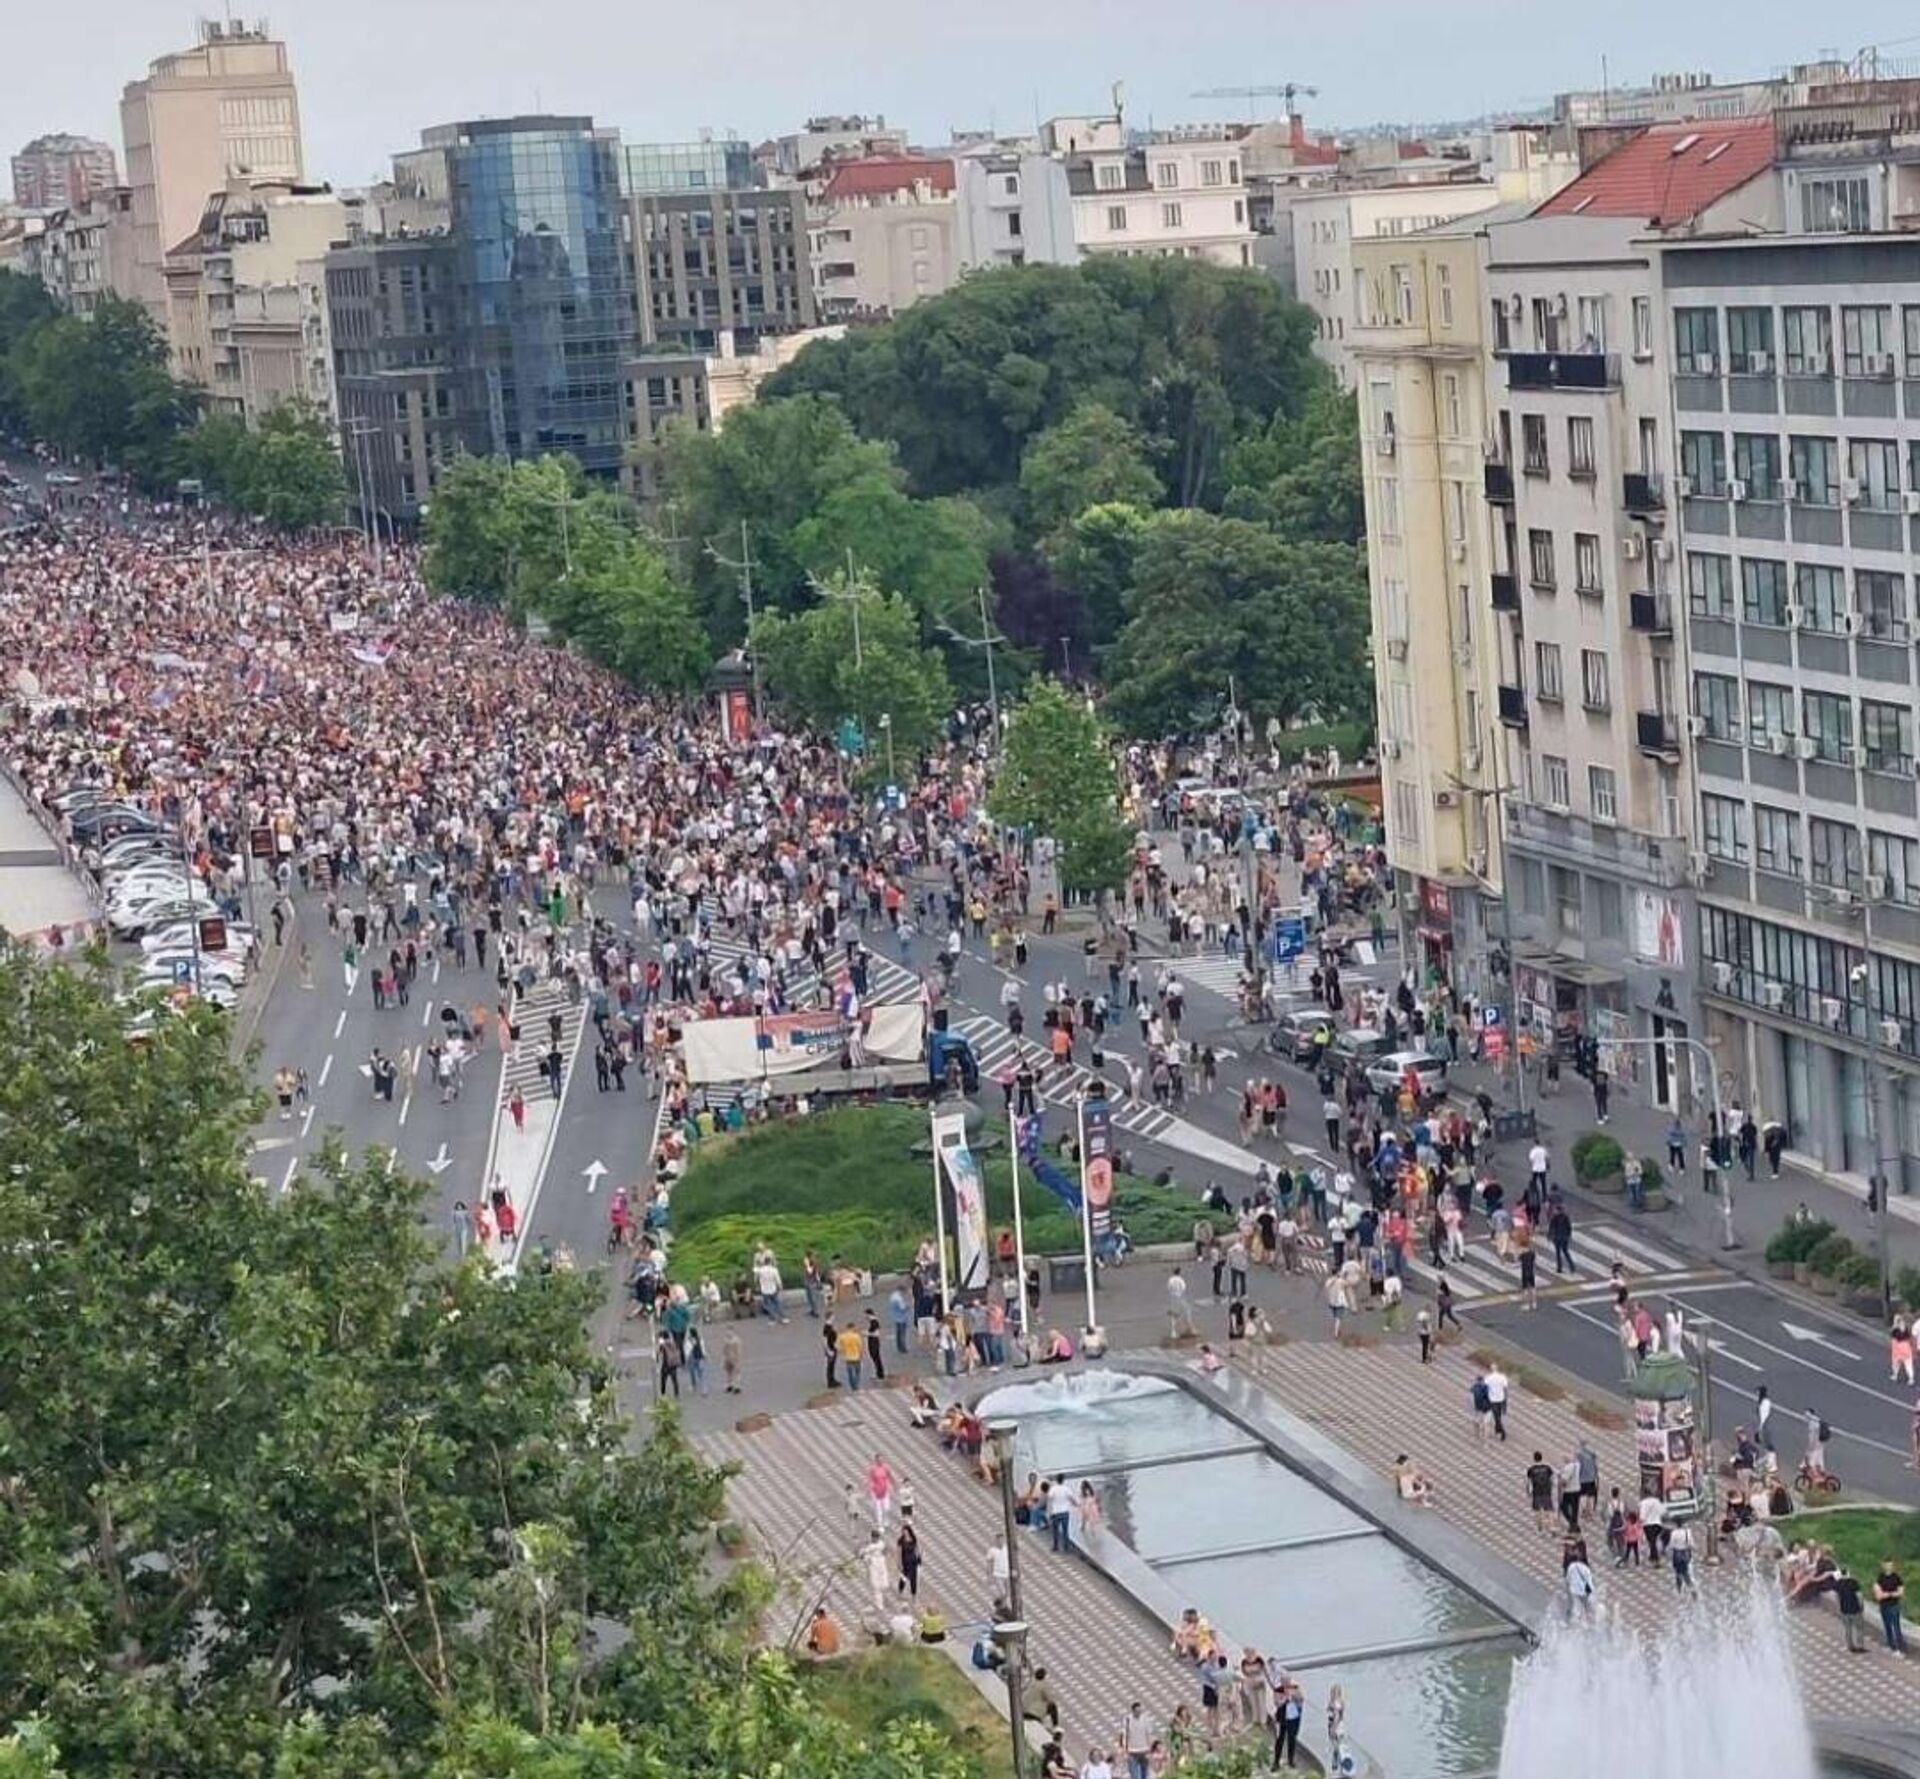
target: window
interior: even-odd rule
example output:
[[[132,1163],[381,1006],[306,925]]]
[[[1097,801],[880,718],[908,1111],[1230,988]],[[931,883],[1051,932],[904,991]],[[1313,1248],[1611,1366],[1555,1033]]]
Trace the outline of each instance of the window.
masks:
[[[1756,746],[1767,746],[1776,738],[1793,734],[1794,707],[1792,688],[1768,682],[1750,680],[1747,684],[1750,741]]]
[[[1161,189],[1175,189],[1179,183],[1178,168],[1176,163],[1162,161],[1155,164],[1155,185]]]
[[[1113,232],[1124,232],[1127,227],[1127,208],[1123,205],[1109,206],[1106,213],[1108,229]]]
[[[1593,899],[1594,926],[1597,936],[1604,939],[1621,939],[1625,937],[1624,898],[1621,884],[1611,880],[1597,876],[1590,879],[1589,886]],[[1593,820],[1610,823],[1616,819],[1611,813],[1603,816],[1600,811],[1598,790],[1594,790]],[[1608,781],[1608,809],[1612,808],[1612,771],[1595,767],[1591,772],[1603,774]]]
[[[1382,537],[1398,537],[1400,533],[1400,490],[1398,480],[1391,476],[1383,476],[1376,479],[1376,509],[1379,515],[1379,526]]]
[[[1831,312],[1826,307],[1789,307],[1782,310],[1784,367],[1788,375],[1828,376],[1832,370]]]
[[[1809,691],[1803,694],[1803,733],[1814,741],[1814,758],[1834,764],[1850,764],[1853,756],[1853,708],[1850,698],[1839,694]]]
[[[1851,825],[1812,816],[1808,821],[1811,882],[1819,885],[1858,894],[1862,886],[1862,853],[1859,830]]]
[[[1904,354],[1904,375],[1910,379],[1920,378],[1920,306],[1908,305],[1902,311]]]
[[[1574,537],[1574,554],[1575,588],[1577,592],[1596,596],[1602,593],[1600,538],[1596,534],[1576,533]]]
[[[1168,230],[1179,230],[1183,225],[1182,206],[1175,201],[1161,204],[1162,228]]]
[[[1589,807],[1593,821],[1610,824],[1617,821],[1617,779],[1613,769],[1591,764],[1588,770]]]
[[[1866,867],[1869,874],[1882,880],[1883,892],[1887,899],[1910,904],[1920,901],[1920,841],[1881,832],[1869,831],[1867,836]]]
[[[1511,322],[1508,308],[1504,300],[1495,297],[1491,303],[1491,335],[1493,351],[1497,354],[1507,352],[1511,346]]]
[[[1775,435],[1736,433],[1733,437],[1733,478],[1744,485],[1747,499],[1772,500],[1780,498],[1780,443]]]
[[[1686,567],[1689,607],[1692,616],[1731,621],[1734,615],[1731,559],[1723,554],[1694,551],[1688,553]]]
[[[1523,472],[1530,475],[1545,476],[1551,474],[1547,440],[1547,424],[1545,416],[1536,414],[1522,415]]]
[[[1553,807],[1564,810],[1570,806],[1568,762],[1563,756],[1543,754],[1541,758],[1543,801]]]
[[[1019,191],[1019,176],[1015,174],[1004,175],[1003,184],[1004,194],[1010,196],[1017,195]]]
[[[1742,863],[1746,861],[1748,851],[1746,809],[1740,799],[1704,792],[1701,797],[1702,835],[1704,849],[1712,856]]]
[[[1381,623],[1384,634],[1389,642],[1406,642],[1410,636],[1410,617],[1406,583],[1395,577],[1384,577],[1381,584]]]
[[[1903,644],[1909,639],[1909,628],[1905,575],[1883,571],[1862,569],[1855,571],[1855,605],[1863,635],[1881,641]]]
[[[1549,866],[1549,880],[1555,918],[1561,932],[1569,937],[1578,937],[1582,931],[1581,874],[1576,870],[1558,866]],[[1565,761],[1561,763],[1563,782],[1565,775]]]
[[[1802,504],[1829,506],[1837,504],[1838,499],[1836,443],[1833,439],[1796,435],[1789,441],[1789,467],[1792,484],[1791,496]]]
[[[1911,776],[1913,766],[1913,721],[1911,707],[1863,699],[1860,707],[1861,739],[1863,762],[1867,769]]]
[[[1203,187],[1218,187],[1223,183],[1222,174],[1222,163],[1218,160],[1203,160],[1200,164],[1200,182]]]
[[[1794,812],[1756,803],[1753,807],[1755,861],[1760,869],[1780,875],[1799,877],[1802,867],[1799,820]]]
[[[1801,184],[1802,227],[1809,233],[1863,232],[1871,228],[1871,199],[1869,178],[1864,175],[1804,178]]]
[[[1602,296],[1579,296],[1576,302],[1576,334],[1579,352],[1587,353],[1600,353],[1606,351],[1606,299]]]
[[[1892,309],[1886,305],[1842,306],[1841,311],[1842,371],[1848,377],[1891,375],[1893,367]]]
[[[1230,185],[1239,183],[1240,178],[1239,165],[1237,159],[1230,159],[1227,164],[1227,181]]]
[[[1463,418],[1460,381],[1457,373],[1448,372],[1442,375],[1442,393],[1443,421],[1447,436],[1456,438],[1461,435]]]
[[[1644,296],[1635,296],[1632,300],[1631,320],[1632,334],[1632,353],[1636,359],[1651,358],[1653,348],[1653,332],[1651,298]]]
[[[1590,416],[1573,416],[1568,419],[1568,454],[1569,476],[1591,480],[1595,476],[1594,423]]]
[[[1097,186],[1099,190],[1118,190],[1124,187],[1124,170],[1118,163],[1104,162],[1098,165],[1096,174]]]
[[[1755,374],[1769,372],[1774,367],[1772,310],[1766,307],[1731,307],[1726,311],[1727,331],[1728,369],[1735,374]]]
[[[1560,702],[1563,698],[1562,665],[1561,649],[1557,643],[1538,641],[1535,645],[1536,697],[1543,702]],[[1559,800],[1564,803],[1564,796]]]
[[[1403,264],[1393,264],[1389,271],[1392,294],[1392,320],[1397,325],[1405,325],[1411,322],[1414,316],[1414,299],[1412,279],[1409,267]]]
[[[1605,712],[1611,709],[1610,679],[1608,658],[1602,650],[1582,649],[1581,656],[1582,699],[1584,707],[1590,711]]]
[[[1690,480],[1692,495],[1718,498],[1726,494],[1725,441],[1719,432],[1684,431],[1681,435],[1681,473]]]
[[[1742,737],[1740,682],[1732,676],[1712,673],[1696,673],[1694,681],[1696,710],[1703,723],[1705,733],[1709,738],[1725,742],[1738,742]]]
[[[1711,308],[1683,307],[1674,310],[1675,340],[1675,368],[1679,373],[1712,374],[1717,370],[1719,359],[1719,332],[1717,312]]]
[[[1848,475],[1857,486],[1857,504],[1872,510],[1890,512],[1899,511],[1901,494],[1897,443],[1890,440],[1856,440],[1848,443]]]
[[[1832,635],[1844,634],[1848,628],[1843,571],[1836,567],[1802,563],[1795,568],[1795,592],[1801,626],[1815,632]]]
[[[1550,530],[1532,529],[1528,532],[1529,574],[1531,584],[1538,589],[1550,591],[1556,587],[1554,539]]]
[[[1454,325],[1454,299],[1450,265],[1442,263],[1436,269],[1436,292],[1440,323],[1441,327],[1450,328]]]

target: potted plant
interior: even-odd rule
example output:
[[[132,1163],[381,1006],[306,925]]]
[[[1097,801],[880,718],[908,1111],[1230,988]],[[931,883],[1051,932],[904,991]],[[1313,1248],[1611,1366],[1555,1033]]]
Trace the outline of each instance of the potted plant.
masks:
[[[1788,1224],[1786,1233],[1790,1234],[1790,1259],[1792,1263],[1792,1276],[1795,1283],[1806,1287],[1810,1281],[1809,1258],[1813,1250],[1835,1232],[1832,1223],[1822,1220],[1809,1220]]]
[[[1842,1262],[1834,1275],[1838,1293],[1851,1308],[1860,1313],[1877,1318],[1881,1307],[1879,1266],[1875,1257],[1864,1253],[1855,1253]]]
[[[1572,1146],[1571,1159],[1576,1180],[1583,1186],[1595,1191],[1618,1192],[1623,1189],[1623,1152],[1618,1141],[1604,1132],[1588,1131],[1577,1138]]]
[[[1828,1296],[1836,1295],[1838,1288],[1837,1279],[1840,1268],[1855,1252],[1853,1245],[1847,1238],[1838,1234],[1829,1234],[1813,1248],[1807,1257],[1808,1283],[1816,1293]]]
[[[1788,1221],[1769,1238],[1763,1253],[1770,1276],[1780,1279],[1792,1279],[1794,1272],[1794,1261],[1801,1248],[1797,1240],[1798,1228]]]
[[[1664,1175],[1660,1164],[1650,1157],[1642,1157],[1641,1162],[1642,1191],[1645,1208],[1650,1211],[1660,1211],[1669,1208],[1669,1200],[1664,1187]]]

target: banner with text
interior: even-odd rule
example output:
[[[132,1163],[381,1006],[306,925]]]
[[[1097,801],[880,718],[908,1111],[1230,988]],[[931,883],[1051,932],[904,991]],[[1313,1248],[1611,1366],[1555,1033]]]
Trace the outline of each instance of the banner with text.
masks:
[[[953,1295],[957,1298],[984,1296],[990,1281],[991,1254],[983,1180],[979,1164],[967,1141],[964,1110],[935,1110],[931,1115],[932,1140],[939,1165],[939,1189],[945,1200],[945,1223],[955,1250],[950,1271]]]
[[[925,1010],[919,1003],[882,1005],[863,1009],[857,1022],[846,1021],[837,1010],[689,1021],[683,1029],[683,1049],[689,1082],[694,1085],[759,1080],[835,1065],[847,1051],[854,1066],[920,1061],[925,1053]]]
[[[1086,1099],[1083,1105],[1084,1154],[1082,1160],[1082,1178],[1091,1235],[1096,1246],[1111,1237],[1114,1171],[1112,1129],[1109,1103],[1103,1096]]]

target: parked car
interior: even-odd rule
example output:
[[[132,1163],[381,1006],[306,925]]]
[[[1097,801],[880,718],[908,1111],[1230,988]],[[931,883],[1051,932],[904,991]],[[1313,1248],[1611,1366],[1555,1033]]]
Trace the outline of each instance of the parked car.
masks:
[[[1341,1031],[1335,1040],[1334,1055],[1342,1065],[1353,1063],[1368,1065],[1391,1051],[1392,1047],[1385,1035],[1376,1028],[1360,1027]]]
[[[197,922],[188,920],[150,931],[140,941],[143,951],[150,953],[178,948],[193,949],[197,938]],[[227,947],[220,955],[244,957],[254,946],[257,936],[253,928],[241,922],[227,921],[226,925]]]
[[[1408,1072],[1412,1071],[1418,1080],[1423,1094],[1431,1092],[1444,1085],[1448,1068],[1445,1058],[1423,1051],[1401,1050],[1382,1055],[1366,1067],[1366,1077],[1369,1087],[1377,1094],[1396,1092]]]
[[[1327,1042],[1332,1042],[1335,1028],[1333,1017],[1322,1008],[1307,1008],[1281,1013],[1268,1034],[1268,1048],[1296,1064],[1312,1067],[1322,1052],[1320,1033],[1328,1034]]]
[[[172,899],[138,904],[116,910],[109,910],[107,921],[109,928],[117,937],[138,941],[149,930],[218,911],[210,896],[203,900]]]

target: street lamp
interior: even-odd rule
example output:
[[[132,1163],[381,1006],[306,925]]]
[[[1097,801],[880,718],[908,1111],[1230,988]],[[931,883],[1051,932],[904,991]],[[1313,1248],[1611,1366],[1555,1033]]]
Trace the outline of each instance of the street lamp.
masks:
[[[883,712],[878,719],[879,726],[885,737],[888,776],[889,784],[897,784],[893,731],[893,722],[890,712]]]
[[[1008,1689],[1013,1761],[1013,1779],[1026,1779],[1026,1747],[1023,1691],[1028,1625],[1017,1619],[995,1623],[990,1634],[1003,1657],[1003,1674]]]
[[[1023,1619],[1023,1604],[1019,1549],[1012,1470],[1017,1424],[1011,1421],[999,1420],[988,1424],[986,1432],[993,1446],[1000,1483],[1004,1524],[1004,1533],[1008,1554],[1008,1605],[1015,1621]],[[1025,1282],[1022,1278],[1021,1287],[1024,1302]]]
[[[763,719],[760,666],[752,635],[756,620],[749,527],[748,520],[743,517],[740,523],[741,556],[737,561],[721,553],[710,543],[704,546],[706,554],[723,568],[733,569],[739,574],[747,624],[746,652],[752,677],[752,692],[755,723],[761,723]]]
[[[976,588],[982,632],[977,638],[962,632],[949,623],[941,622],[938,627],[946,637],[967,647],[984,649],[995,750],[999,747],[1001,730],[1000,713],[993,651],[996,644],[1005,644],[1008,639],[994,628],[988,615],[987,590],[984,584]]]

